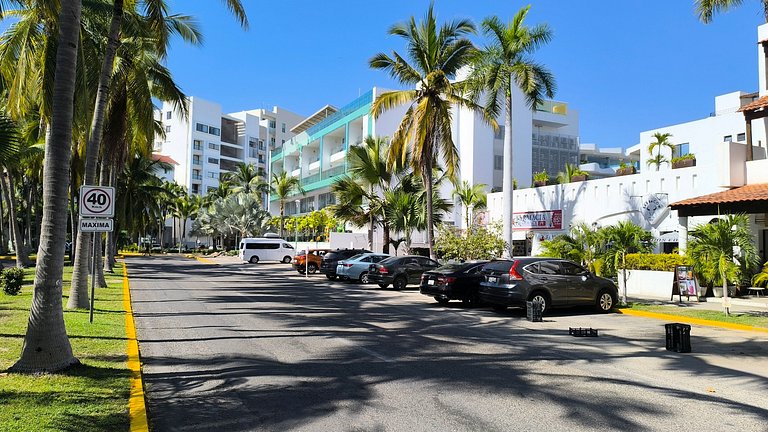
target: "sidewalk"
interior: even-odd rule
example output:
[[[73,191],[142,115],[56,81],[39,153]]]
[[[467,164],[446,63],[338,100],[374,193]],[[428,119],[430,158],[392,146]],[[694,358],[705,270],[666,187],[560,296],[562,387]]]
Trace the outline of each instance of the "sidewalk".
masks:
[[[709,297],[697,302],[693,296],[689,301],[684,295],[682,302],[678,302],[678,298],[676,295],[674,300],[655,298],[636,298],[630,297],[627,301],[638,303],[645,303],[659,305],[677,306],[681,308],[690,308],[704,310],[723,311],[723,298]],[[764,296],[745,296],[730,299],[731,306],[730,311],[736,313],[749,313],[757,315],[768,315],[768,299]]]

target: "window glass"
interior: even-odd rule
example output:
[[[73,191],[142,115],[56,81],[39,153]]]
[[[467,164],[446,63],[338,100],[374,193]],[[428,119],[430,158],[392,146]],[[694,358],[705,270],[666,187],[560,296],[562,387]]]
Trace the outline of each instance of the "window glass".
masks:
[[[245,249],[257,249],[257,244],[255,243],[246,243],[245,245]]]
[[[560,267],[557,261],[543,261],[539,263],[539,270],[540,274],[547,275],[558,275],[560,272]]]
[[[561,262],[563,274],[571,276],[579,276],[585,274],[586,270],[580,266],[579,266],[574,263],[566,261]]]
[[[172,117],[172,111],[167,111],[166,114],[166,119],[171,119]]]
[[[537,263],[533,263],[526,266],[522,269],[533,274],[538,274],[539,272],[539,264]]]
[[[281,246],[284,248],[291,249],[293,249],[293,246],[287,243],[285,243]],[[277,247],[276,248],[277,250]]]
[[[369,256],[361,259],[359,259],[359,262],[367,263],[371,263],[372,261],[370,256]]]
[[[376,256],[372,256],[372,262],[377,263],[389,257],[382,255],[374,255]]]
[[[495,261],[488,263],[485,267],[486,270],[493,270],[497,271],[508,272],[512,265],[514,261],[504,260],[498,260],[500,261]]]
[[[356,260],[363,256],[363,254],[356,254],[349,258],[349,260]]]

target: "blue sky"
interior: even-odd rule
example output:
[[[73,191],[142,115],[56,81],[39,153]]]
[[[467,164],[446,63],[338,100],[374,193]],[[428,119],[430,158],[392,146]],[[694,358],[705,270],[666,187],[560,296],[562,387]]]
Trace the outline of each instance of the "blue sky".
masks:
[[[579,110],[581,142],[607,147],[635,145],[641,131],[705,117],[714,110],[714,96],[738,90],[757,91],[757,26],[764,21],[759,1],[753,0],[728,13],[717,15],[712,24],[701,24],[693,11],[693,0],[584,0],[578,1],[548,0],[531,2],[532,7],[527,19],[529,24],[547,23],[554,32],[554,40],[536,54],[536,59],[551,68],[559,85],[555,99],[568,102],[570,109]],[[377,52],[404,51],[401,39],[387,35],[387,28],[412,16],[422,17],[430,2],[426,0],[354,1],[244,0],[251,26],[244,32],[228,14],[222,0],[188,1],[172,0],[173,12],[196,16],[205,37],[204,47],[192,47],[175,40],[167,62],[181,88],[188,94],[221,103],[226,112],[277,105],[307,116],[325,104],[341,106],[373,86],[398,88],[383,72],[370,70],[367,60]],[[467,17],[479,23],[485,16],[496,15],[506,21],[528,2],[489,0],[435,0],[435,9],[440,21]],[[482,44],[482,35],[473,39]]]

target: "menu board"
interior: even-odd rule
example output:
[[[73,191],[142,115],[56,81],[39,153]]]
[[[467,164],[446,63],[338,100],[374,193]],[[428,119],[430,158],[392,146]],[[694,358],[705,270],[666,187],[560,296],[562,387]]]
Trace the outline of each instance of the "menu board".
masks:
[[[681,302],[683,294],[688,298],[692,296],[696,297],[698,285],[694,274],[692,266],[675,266],[674,279],[672,290],[671,301],[676,293],[678,295]]]

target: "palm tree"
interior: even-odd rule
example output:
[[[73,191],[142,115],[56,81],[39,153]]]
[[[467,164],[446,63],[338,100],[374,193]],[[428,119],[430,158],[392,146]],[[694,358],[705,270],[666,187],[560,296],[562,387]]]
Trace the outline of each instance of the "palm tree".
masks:
[[[424,18],[418,24],[413,16],[408,22],[393,25],[388,32],[405,40],[407,53],[405,57],[396,52],[390,56],[380,52],[369,61],[371,68],[383,70],[400,83],[415,88],[408,90],[385,92],[374,101],[371,111],[375,118],[398,106],[407,105],[407,110],[390,143],[391,148],[388,158],[388,166],[403,165],[410,156],[410,166],[427,187],[427,238],[430,256],[434,258],[434,227],[432,206],[433,171],[439,157],[449,178],[456,179],[459,155],[452,138],[451,123],[451,110],[453,106],[481,111],[476,104],[462,95],[461,83],[451,83],[459,70],[470,62],[474,49],[472,44],[465,36],[475,33],[475,26],[468,20],[457,20],[438,26],[431,4]],[[496,125],[493,119],[485,119],[490,123]]]
[[[705,23],[711,23],[714,13],[725,12],[735,7],[739,6],[744,2],[741,0],[695,0],[695,9],[701,21]],[[767,23],[768,21],[768,0],[762,0],[762,10]]]
[[[403,234],[407,253],[411,252],[412,234],[419,224],[419,213],[423,212],[424,208],[416,195],[401,188],[393,190],[389,190],[384,193],[385,209],[386,217],[392,230]]]
[[[749,218],[746,214],[728,215],[711,223],[698,225],[689,231],[690,240],[686,252],[693,262],[696,270],[712,285],[722,282],[723,296],[728,297],[728,281],[738,281],[740,268],[738,262],[743,261],[744,267],[748,269],[756,267],[758,263],[758,255],[751,232]],[[729,312],[726,307],[725,312]]]
[[[228,182],[234,193],[242,192],[248,194],[255,194],[259,207],[263,206],[262,195],[269,193],[269,185],[263,180],[259,171],[254,164],[247,164],[243,162],[236,163],[234,172],[226,173],[223,177],[224,182]]]
[[[546,240],[541,243],[542,252],[541,256],[569,259],[585,266],[591,271],[595,271],[595,262],[604,249],[604,230],[593,229],[585,223],[575,223],[570,229],[569,233],[555,236],[552,240]]]
[[[513,246],[512,225],[514,177],[513,168],[512,115],[513,108],[512,85],[522,89],[528,109],[534,110],[541,104],[544,96],[552,98],[555,92],[555,81],[551,72],[530,58],[538,48],[551,41],[552,33],[546,23],[530,27],[525,24],[525,19],[530,8],[528,5],[517,12],[511,22],[505,25],[495,16],[487,18],[482,22],[483,32],[492,42],[480,52],[473,63],[473,69],[467,82],[467,86],[475,100],[485,94],[486,102],[485,107],[488,115],[497,118],[504,109],[504,136],[502,198],[503,208],[503,239],[508,245],[508,256],[512,257]]]
[[[661,153],[664,148],[669,149],[672,154],[674,154],[675,146],[668,140],[673,134],[656,132],[652,135],[655,141],[649,144],[648,151],[652,157],[647,162],[648,166],[655,165],[656,167],[656,171],[659,171],[659,168],[662,163],[669,163],[669,160],[663,155]],[[654,157],[653,154],[654,150],[658,151]]]
[[[566,163],[564,167],[564,171],[559,172],[556,178],[559,184],[563,184],[572,182],[573,177],[578,175],[582,175],[583,171],[575,164]]]
[[[613,271],[623,270],[622,274],[624,285],[622,295],[622,303],[627,304],[627,284],[626,255],[630,253],[646,253],[651,251],[652,245],[653,235],[639,226],[630,221],[621,221],[614,225],[608,226],[603,229],[605,245],[605,251],[604,258],[608,267]]]
[[[273,174],[270,186],[270,194],[276,196],[279,201],[280,221],[280,237],[283,238],[284,234],[284,219],[285,203],[289,196],[299,193],[304,194],[304,190],[301,185],[300,181],[297,177],[289,176],[283,170],[282,172]]]
[[[80,0],[62,0],[58,22],[59,34],[56,56],[55,78],[52,91],[52,104],[49,136],[46,141],[45,152],[43,199],[43,214],[41,226],[40,247],[38,251],[34,285],[34,297],[20,358],[11,369],[18,372],[54,372],[78,363],[72,352],[71,345],[67,336],[63,317],[61,280],[63,274],[69,178],[69,166],[71,151],[73,105],[78,52],[81,4]]]
[[[470,229],[470,210],[480,210],[485,208],[487,204],[487,196],[485,191],[486,185],[481,183],[473,185],[470,185],[469,181],[464,180],[461,185],[455,187],[453,194],[454,198],[458,198],[465,211],[465,229]]]

